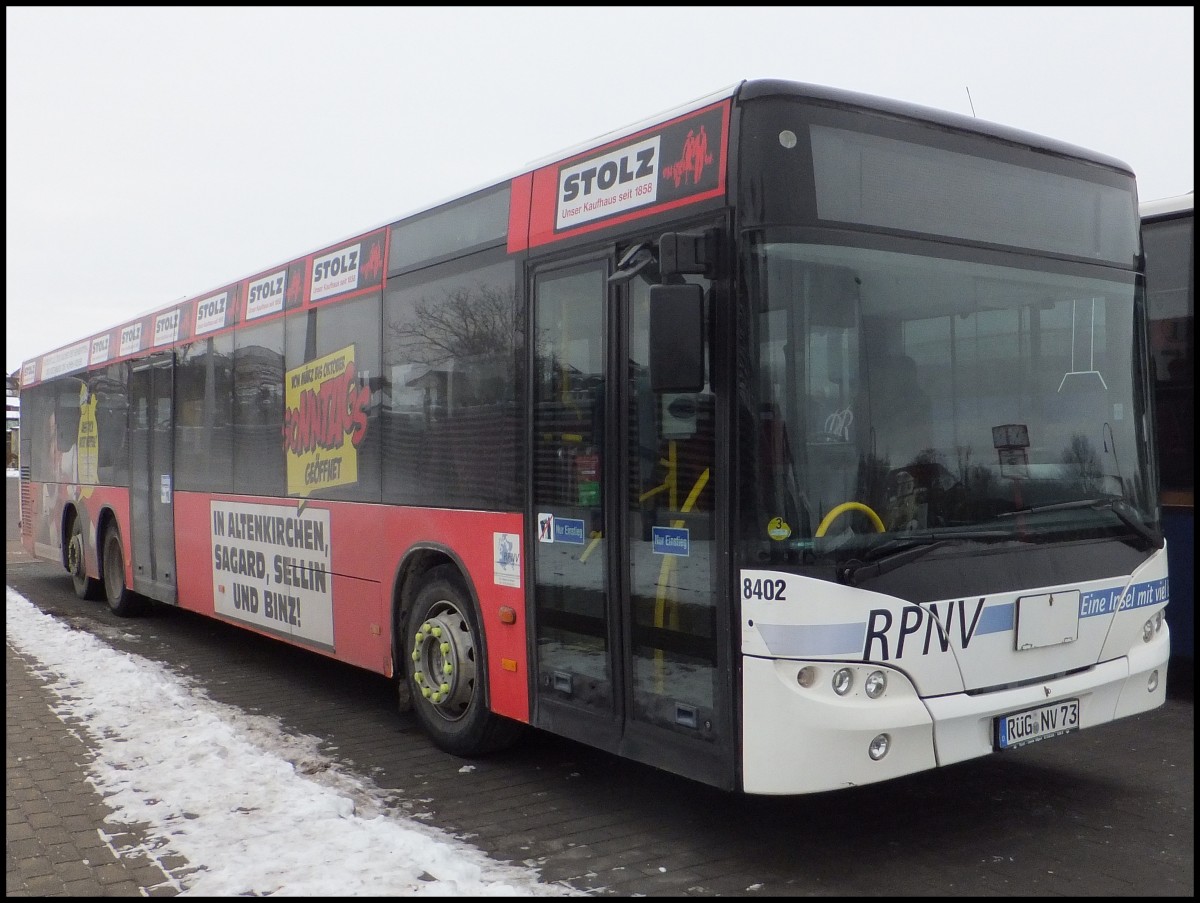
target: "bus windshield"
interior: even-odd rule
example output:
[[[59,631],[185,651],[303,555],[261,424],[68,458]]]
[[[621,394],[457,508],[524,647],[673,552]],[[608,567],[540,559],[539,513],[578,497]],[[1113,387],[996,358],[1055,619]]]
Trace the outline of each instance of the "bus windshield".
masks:
[[[1047,542],[1119,536],[1141,544],[1158,532],[1158,503],[1149,490],[1152,464],[1145,387],[1130,375],[1142,372],[1144,340],[1134,315],[1142,295],[1131,277],[1115,280],[890,251],[758,239],[749,249],[751,375],[741,406],[750,427],[740,429],[744,560],[764,563],[837,564],[906,542]]]

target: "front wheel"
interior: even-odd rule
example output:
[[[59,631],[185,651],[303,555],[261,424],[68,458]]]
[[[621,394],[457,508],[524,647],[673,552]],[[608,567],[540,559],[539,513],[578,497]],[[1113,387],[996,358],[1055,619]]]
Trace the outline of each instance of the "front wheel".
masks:
[[[132,617],[142,614],[146,607],[144,598],[135,593],[126,586],[123,550],[122,544],[118,530],[113,526],[106,533],[103,546],[103,580],[106,599],[111,610],[120,617]]]
[[[455,569],[449,566],[434,568],[425,578],[418,591],[405,626],[406,676],[415,713],[433,742],[444,751],[461,756],[479,755],[511,745],[522,729],[519,723],[496,715],[488,709],[487,677],[482,648],[482,636],[471,599]]]
[[[94,600],[100,597],[101,585],[99,580],[88,576],[86,570],[85,541],[82,517],[77,515],[72,519],[67,548],[67,569],[71,576],[74,591],[77,597],[83,600]]]

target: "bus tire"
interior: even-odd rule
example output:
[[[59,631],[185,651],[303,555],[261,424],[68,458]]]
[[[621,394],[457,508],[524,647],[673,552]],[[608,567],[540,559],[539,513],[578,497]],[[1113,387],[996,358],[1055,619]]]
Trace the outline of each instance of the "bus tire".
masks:
[[[101,584],[98,579],[89,577],[86,572],[86,545],[83,526],[83,518],[76,513],[72,518],[69,530],[67,549],[67,569],[70,574],[75,594],[80,600],[98,600],[101,595]]]
[[[109,608],[120,617],[133,617],[145,612],[145,600],[126,586],[123,550],[119,532],[114,525],[105,534],[103,546],[103,580],[105,595]]]
[[[423,579],[415,597],[404,631],[407,680],[415,713],[430,739],[442,750],[460,756],[477,756],[511,745],[520,733],[521,724],[492,713],[488,707],[487,677],[479,621],[469,594],[453,566],[444,565],[433,569]]]

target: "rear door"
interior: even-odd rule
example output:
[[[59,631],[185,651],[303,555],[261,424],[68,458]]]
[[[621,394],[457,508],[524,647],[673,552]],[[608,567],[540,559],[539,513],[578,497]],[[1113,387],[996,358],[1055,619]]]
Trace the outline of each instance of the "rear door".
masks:
[[[173,604],[177,601],[173,509],[173,465],[174,455],[173,380],[174,356],[168,352],[134,366],[130,380],[130,460],[131,538],[134,590],[155,599]]]

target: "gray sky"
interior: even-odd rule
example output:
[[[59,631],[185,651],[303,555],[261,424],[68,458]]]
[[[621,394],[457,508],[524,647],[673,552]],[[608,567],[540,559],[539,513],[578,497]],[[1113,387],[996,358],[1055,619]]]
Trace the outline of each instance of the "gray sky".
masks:
[[[557,152],[747,78],[770,77],[817,83],[969,114],[1041,134],[1115,156],[1133,166],[1143,200],[1185,193],[1194,187],[1194,7],[688,7],[96,8],[7,6],[6,10],[7,282],[6,372],[30,358],[177,299],[198,295],[522,169]]]

